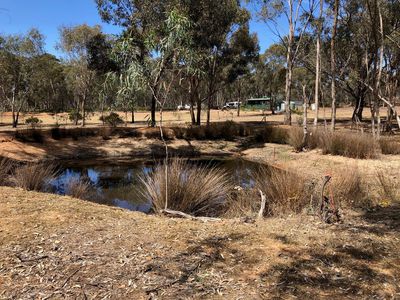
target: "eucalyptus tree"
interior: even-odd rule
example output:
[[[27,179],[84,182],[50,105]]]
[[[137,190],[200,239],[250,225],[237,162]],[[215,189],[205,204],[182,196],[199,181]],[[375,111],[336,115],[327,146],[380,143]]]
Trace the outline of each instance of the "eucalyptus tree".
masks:
[[[290,125],[291,123],[291,114],[290,103],[292,96],[292,89],[293,69],[296,64],[298,57],[299,49],[302,44],[303,37],[313,17],[313,12],[315,8],[315,0],[310,0],[306,1],[300,0],[252,0],[259,4],[260,8],[258,14],[261,19],[275,26],[275,33],[286,47],[286,72],[285,95],[285,116],[284,123]],[[283,16],[288,26],[288,30],[287,34],[284,34],[278,29],[277,20]]]
[[[7,107],[12,110],[12,126],[17,128],[21,110],[26,106],[28,101],[32,96],[32,91],[31,86],[32,80],[32,76],[35,71],[33,67],[32,61],[44,53],[44,36],[36,29],[32,29],[23,35],[11,35],[2,37],[0,47],[0,98],[5,102]]]
[[[62,50],[66,55],[66,60],[68,64],[67,73],[67,81],[74,95],[75,103],[75,123],[77,125],[80,114],[82,117],[82,126],[85,126],[86,110],[88,101],[94,98],[94,92],[96,72],[89,68],[89,55],[88,46],[90,41],[97,35],[101,34],[101,30],[100,26],[90,26],[86,24],[78,25],[77,26],[69,27],[64,26],[59,28],[60,36],[60,40],[57,47]]]

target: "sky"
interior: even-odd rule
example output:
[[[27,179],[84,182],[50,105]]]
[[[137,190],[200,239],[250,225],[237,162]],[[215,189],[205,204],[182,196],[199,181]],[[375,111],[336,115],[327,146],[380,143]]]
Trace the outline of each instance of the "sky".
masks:
[[[59,38],[58,28],[62,25],[69,26],[85,23],[92,26],[98,24],[102,26],[103,32],[113,34],[118,34],[121,30],[121,28],[102,22],[98,14],[96,5],[94,0],[0,0],[0,33],[5,34],[19,34],[27,32],[32,27],[38,28],[42,34],[46,36],[46,51],[60,57],[60,53],[54,48]],[[261,52],[264,52],[267,47],[277,39],[263,22],[252,20],[250,24],[250,30],[257,33],[259,39]]]

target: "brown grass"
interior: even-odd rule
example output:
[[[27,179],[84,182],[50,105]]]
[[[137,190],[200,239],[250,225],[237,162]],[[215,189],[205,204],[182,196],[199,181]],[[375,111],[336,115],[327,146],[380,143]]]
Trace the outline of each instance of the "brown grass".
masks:
[[[72,178],[72,179],[68,181],[65,187],[65,194],[75,198],[81,199],[88,200],[92,199],[94,193],[92,185],[89,180],[78,178]]]
[[[187,161],[182,159],[172,159],[168,164],[168,208],[191,214],[197,216],[215,216],[219,214],[226,200],[231,188],[227,174],[219,169],[206,166],[201,166],[193,165]],[[152,201],[154,211],[158,212],[165,208],[166,195],[165,162],[162,164],[158,165],[152,173],[144,176],[141,180],[144,186],[142,193],[145,198]]]
[[[9,180],[9,177],[14,167],[14,163],[10,159],[3,157],[4,158],[0,158],[0,186],[5,185],[7,185]]]
[[[289,130],[288,139],[288,144],[292,146],[295,150],[296,151],[302,151],[305,146],[306,146],[303,141],[304,141],[304,135],[303,128],[299,127],[294,127]]]
[[[382,137],[379,141],[380,146],[382,153],[382,154],[391,155],[399,155],[400,153],[400,143],[397,139],[397,142],[395,139],[387,137]]]
[[[12,176],[12,181],[14,185],[23,189],[30,191],[44,191],[47,187],[50,180],[55,177],[57,173],[56,168],[53,164],[49,163],[30,163],[16,168]]]
[[[291,213],[299,213],[306,207],[310,200],[311,194],[306,187],[308,186],[305,178],[294,172],[272,168],[263,167],[254,175],[256,182],[256,188],[262,190],[265,194],[267,198],[267,202],[265,214],[269,216],[280,215],[287,215]]]
[[[382,201],[386,201],[388,200],[391,202],[399,202],[400,200],[400,191],[399,182],[393,178],[388,177],[383,171],[377,171],[376,175],[378,187],[378,195],[382,198],[378,200]]]

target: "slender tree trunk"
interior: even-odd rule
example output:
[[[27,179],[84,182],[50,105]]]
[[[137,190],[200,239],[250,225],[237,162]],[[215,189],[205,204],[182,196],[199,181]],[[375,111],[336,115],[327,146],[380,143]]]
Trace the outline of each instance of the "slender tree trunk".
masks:
[[[306,90],[306,85],[304,85],[302,86],[303,94],[303,141],[302,143],[304,148],[307,144],[307,138],[308,134],[307,123],[307,112],[308,108]]]
[[[134,114],[135,112],[133,107],[131,110],[131,123],[134,124],[135,122],[135,115]]]
[[[81,105],[82,119],[82,127],[86,126],[85,125],[85,117],[86,119],[85,110],[85,101],[86,103],[85,99],[86,97],[85,95],[82,99]]]
[[[320,6],[319,19],[318,32],[316,46],[316,69],[315,90],[315,112],[314,125],[316,126],[318,125],[319,105],[320,86],[321,80],[321,68],[320,64],[321,60],[321,42],[322,26],[323,4],[323,0],[320,0]]]
[[[201,112],[202,106],[201,108],[201,103],[200,94],[199,96],[197,92],[196,94],[197,104],[197,118],[196,123],[197,125],[201,125]]]
[[[156,98],[153,94],[152,96],[151,103],[151,119],[150,123],[151,127],[155,127],[156,125]]]
[[[331,88],[332,108],[331,106],[332,111],[331,116],[331,130],[333,131],[335,130],[336,122],[336,61],[335,42],[337,30],[338,17],[339,7],[339,0],[335,0],[334,7],[334,21],[332,29],[331,46],[331,73],[332,79]]]
[[[288,39],[287,58],[286,82],[285,85],[285,113],[284,124],[291,125],[291,110],[290,106],[291,96],[292,78],[293,64],[293,56],[292,58],[293,52],[294,29],[293,18],[293,1],[289,0],[289,14],[290,12],[289,21],[289,35]]]

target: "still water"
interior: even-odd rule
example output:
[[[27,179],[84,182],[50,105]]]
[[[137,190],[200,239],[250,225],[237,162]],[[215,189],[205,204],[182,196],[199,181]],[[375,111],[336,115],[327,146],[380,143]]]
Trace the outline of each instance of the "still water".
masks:
[[[151,203],[140,194],[139,190],[141,185],[139,177],[147,173],[151,172],[160,161],[138,160],[106,162],[97,160],[89,161],[66,161],[61,164],[61,170],[59,174],[51,183],[52,189],[57,193],[62,195],[66,193],[66,189],[70,180],[85,180],[90,182],[94,191],[94,195],[90,199],[94,202],[136,211],[148,212],[151,208]],[[232,178],[235,185],[245,188],[255,185],[250,174],[260,166],[258,163],[248,161],[241,159],[220,159],[202,158],[200,159],[191,159],[190,162],[194,164],[220,168],[226,171]]]

